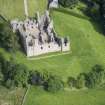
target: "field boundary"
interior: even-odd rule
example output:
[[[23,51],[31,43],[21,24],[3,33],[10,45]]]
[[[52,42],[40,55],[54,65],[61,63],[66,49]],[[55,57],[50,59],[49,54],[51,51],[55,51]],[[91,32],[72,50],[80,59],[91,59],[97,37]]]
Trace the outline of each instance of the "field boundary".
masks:
[[[21,105],[24,105],[24,103],[26,99],[26,97],[31,86],[29,85],[23,97]]]
[[[37,60],[49,58],[59,56],[64,55],[71,54],[71,52],[66,52],[64,53],[54,54],[46,56],[38,57],[34,58],[36,57],[32,58],[26,58],[29,60]]]

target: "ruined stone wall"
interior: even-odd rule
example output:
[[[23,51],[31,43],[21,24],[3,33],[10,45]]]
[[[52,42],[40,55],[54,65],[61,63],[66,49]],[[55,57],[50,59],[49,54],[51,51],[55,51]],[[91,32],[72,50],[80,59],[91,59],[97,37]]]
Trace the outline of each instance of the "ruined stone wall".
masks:
[[[53,43],[47,44],[46,44],[35,46],[26,47],[28,48],[26,52],[27,52],[27,56],[30,57],[31,56],[35,56],[48,53],[52,52],[56,52],[61,51],[61,46],[58,46],[58,44]]]
[[[67,43],[66,47],[65,44],[63,44],[60,46],[57,44],[53,42],[52,43],[40,45],[34,46],[28,46],[27,48],[27,52],[26,50],[27,54],[27,57],[36,56],[43,54],[54,52],[58,52],[61,51],[62,52],[71,50],[70,49],[70,43]]]

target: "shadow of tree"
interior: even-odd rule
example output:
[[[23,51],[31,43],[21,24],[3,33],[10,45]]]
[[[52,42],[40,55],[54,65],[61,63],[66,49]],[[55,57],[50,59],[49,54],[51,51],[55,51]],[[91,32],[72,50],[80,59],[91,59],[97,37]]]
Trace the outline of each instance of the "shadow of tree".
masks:
[[[95,30],[97,32],[104,36],[105,36],[105,30],[101,22],[102,21],[96,21],[92,19],[90,21],[93,26],[93,27]]]
[[[0,20],[2,20],[6,22],[8,22],[6,18],[2,15],[0,13]]]

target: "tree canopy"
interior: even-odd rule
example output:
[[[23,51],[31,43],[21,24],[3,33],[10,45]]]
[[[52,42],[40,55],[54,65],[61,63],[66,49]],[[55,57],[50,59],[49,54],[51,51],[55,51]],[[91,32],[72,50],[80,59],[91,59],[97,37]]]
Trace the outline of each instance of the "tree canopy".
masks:
[[[72,8],[76,6],[78,2],[78,0],[58,0],[60,5],[64,6],[62,7],[67,7]]]
[[[17,40],[18,40],[16,36],[13,32],[9,24],[9,22],[4,20],[0,17],[0,47],[5,48],[5,49],[10,51],[11,50],[15,50],[18,46]]]

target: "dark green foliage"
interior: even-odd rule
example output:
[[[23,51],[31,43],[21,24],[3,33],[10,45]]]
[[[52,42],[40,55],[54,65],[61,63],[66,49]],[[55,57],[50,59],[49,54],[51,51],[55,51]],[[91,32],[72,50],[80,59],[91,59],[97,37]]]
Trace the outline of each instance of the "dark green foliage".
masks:
[[[13,79],[15,83],[16,86],[21,86],[22,84],[23,87],[27,87],[28,76],[29,76],[27,68],[23,65],[17,64],[16,63],[15,69],[15,73],[13,75]]]
[[[0,61],[0,84],[3,80],[3,76],[2,71],[2,65]]]
[[[43,79],[43,78],[40,72],[36,71],[31,71],[30,74],[29,79],[29,83],[32,85],[42,85],[44,80]]]
[[[101,24],[100,25],[104,26],[102,27],[105,28],[105,0],[81,0],[79,1],[85,2],[87,6],[87,11],[86,9],[85,13],[90,16],[95,20],[99,20],[97,21]],[[105,32],[104,29],[103,31]]]
[[[18,48],[17,39],[16,35],[13,33],[11,28],[9,24],[9,22],[5,21],[0,18],[0,47],[2,47],[6,49],[7,50],[12,51]]]
[[[87,7],[85,11],[84,10],[85,14],[88,14],[86,15],[91,16],[94,20],[98,20],[99,21],[101,17],[100,14],[100,6],[97,2],[96,0],[80,0],[86,3]]]
[[[3,84],[9,88],[10,88],[11,85],[11,87],[16,86],[21,86],[26,87],[27,85],[28,78],[29,74],[28,76],[28,71],[26,67],[23,65],[15,63],[15,61],[14,60],[6,61],[6,60],[2,58],[2,63],[1,61],[2,65],[2,69],[3,79]]]
[[[84,88],[86,83],[85,76],[86,75],[81,73],[77,78],[77,85],[76,83],[77,88],[80,88],[78,89],[83,88]]]
[[[75,78],[73,77],[69,77],[67,83],[71,88],[76,87],[76,82],[77,82]]]
[[[72,8],[76,6],[78,2],[78,0],[59,0],[59,4],[63,6],[63,7],[67,7]]]
[[[10,89],[15,87],[14,81],[10,79],[9,79],[5,82],[5,86]]]
[[[99,3],[100,7],[100,13],[102,18],[101,19],[103,20],[101,20],[103,24],[105,30],[105,0],[101,0]]]
[[[5,64],[5,60],[1,52],[0,54],[0,82],[4,81],[3,68],[4,66],[3,65]]]
[[[99,20],[100,18],[99,5],[95,3],[94,2],[93,6],[91,6],[88,10],[89,15],[95,19],[95,20]]]
[[[105,80],[105,70],[101,67],[103,66],[97,65],[95,65],[92,69],[92,71],[87,74],[86,77],[86,83],[87,87],[92,88],[93,88],[100,85],[101,84],[105,82],[104,78]]]
[[[29,83],[32,85],[36,85],[43,86],[45,90],[52,92],[55,92],[60,90],[63,89],[63,84],[62,79],[57,76],[53,76],[47,72],[39,73],[41,72],[35,71],[31,71],[30,74],[29,79]]]
[[[79,74],[81,75],[78,75],[77,79],[73,78],[74,77],[69,77],[68,80],[68,82],[67,82],[71,89],[72,88],[76,88],[81,89],[79,88],[84,88],[86,84],[86,81],[85,76],[87,76],[83,73]]]
[[[77,79],[73,78],[74,77],[69,77],[68,80],[68,82],[67,82],[71,89],[72,88],[75,87],[73,88],[78,88],[78,89],[86,87],[91,88],[93,88],[99,86],[104,83],[105,83],[105,72],[104,68],[100,65],[95,65],[89,73],[82,73],[77,76]]]
[[[93,78],[95,78],[92,76],[94,76],[93,72],[91,72],[87,74],[86,77],[86,86],[89,88],[94,88],[95,86],[95,82]]]
[[[46,87],[44,87],[48,90],[46,91],[52,92],[56,92],[62,90],[64,87],[64,83],[63,85],[62,79],[57,76],[50,76],[50,77],[47,82],[46,85]]]

